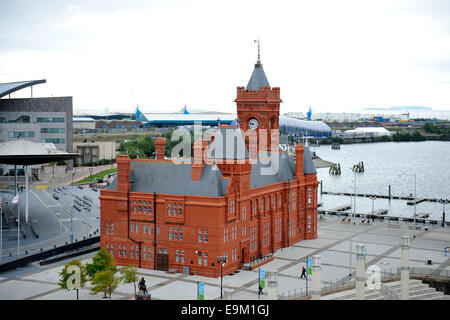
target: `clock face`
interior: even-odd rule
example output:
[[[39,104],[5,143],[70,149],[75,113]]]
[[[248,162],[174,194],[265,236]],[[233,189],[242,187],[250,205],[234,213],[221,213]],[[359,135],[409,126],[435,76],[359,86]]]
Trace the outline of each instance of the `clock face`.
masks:
[[[249,120],[249,128],[253,130],[257,129],[258,127],[258,121],[254,118],[253,118]]]

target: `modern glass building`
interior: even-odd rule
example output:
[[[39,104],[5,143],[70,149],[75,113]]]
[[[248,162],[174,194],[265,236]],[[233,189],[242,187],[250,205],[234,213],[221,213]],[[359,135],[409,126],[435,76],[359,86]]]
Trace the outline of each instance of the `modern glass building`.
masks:
[[[7,83],[0,83],[0,143],[6,142],[12,140],[28,140],[40,143],[53,143],[58,150],[66,151],[70,153],[73,151],[72,130],[72,97],[55,97],[33,98],[32,93],[32,86],[46,82],[46,80],[32,80],[26,81]],[[11,98],[10,94],[16,91],[27,87],[31,88],[31,94],[30,98]]]

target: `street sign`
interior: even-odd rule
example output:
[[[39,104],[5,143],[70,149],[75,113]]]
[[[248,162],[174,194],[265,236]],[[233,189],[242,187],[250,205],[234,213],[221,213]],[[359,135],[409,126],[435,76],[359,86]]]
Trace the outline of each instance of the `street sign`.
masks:
[[[198,300],[204,300],[204,283],[202,282],[198,282]]]
[[[259,276],[260,280],[259,278],[260,287],[263,288],[265,287],[265,271],[264,269],[260,269],[260,278]]]
[[[312,273],[312,257],[308,257],[307,260],[307,272],[310,276]]]

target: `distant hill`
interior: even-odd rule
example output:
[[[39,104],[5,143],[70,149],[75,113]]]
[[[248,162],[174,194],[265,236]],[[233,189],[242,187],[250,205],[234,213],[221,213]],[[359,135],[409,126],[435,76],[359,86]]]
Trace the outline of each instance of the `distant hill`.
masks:
[[[433,110],[433,109],[429,107],[419,106],[393,106],[395,107],[387,108],[364,108],[364,110],[395,110],[399,111],[418,110],[425,111]]]

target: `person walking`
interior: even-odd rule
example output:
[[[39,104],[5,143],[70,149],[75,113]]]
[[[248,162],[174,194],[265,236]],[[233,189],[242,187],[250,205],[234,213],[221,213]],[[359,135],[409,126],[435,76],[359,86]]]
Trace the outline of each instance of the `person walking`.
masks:
[[[306,269],[303,265],[302,268],[301,278],[305,277],[306,280]]]
[[[448,251],[449,247],[445,247],[444,251],[444,255],[447,256]]]
[[[263,289],[259,284],[258,289],[258,299],[260,299],[260,295],[263,294]]]

